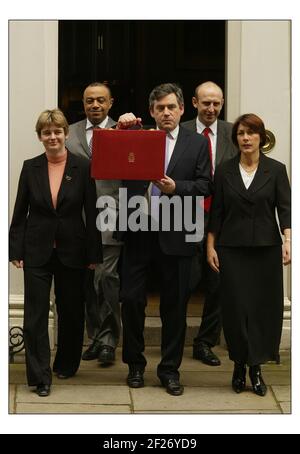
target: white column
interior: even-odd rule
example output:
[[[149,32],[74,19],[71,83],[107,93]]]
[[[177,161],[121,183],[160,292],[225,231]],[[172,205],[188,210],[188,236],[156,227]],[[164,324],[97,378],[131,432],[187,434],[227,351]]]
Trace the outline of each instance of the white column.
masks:
[[[275,148],[271,151],[270,156],[285,163],[289,173],[290,169],[290,132],[291,120],[290,116],[291,102],[291,88],[290,84],[291,76],[290,48],[291,38],[289,21],[228,21],[227,28],[226,108],[226,117],[228,121],[234,121],[240,114],[252,112],[257,114],[264,120],[266,128],[270,130],[275,134],[276,140]]]
[[[268,156],[283,162],[286,166],[290,176],[291,150],[291,63],[290,59],[291,45],[291,36],[290,21],[283,20],[281,21],[227,21],[227,56],[226,79],[226,117],[227,121],[233,121],[241,114],[253,112],[260,116],[264,121],[265,127],[274,133],[277,143]],[[285,306],[282,345],[285,349],[288,344],[290,325],[290,267],[284,269],[284,282]]]
[[[35,156],[43,152],[41,145],[37,138],[35,131],[35,124],[39,114],[45,109],[57,107],[58,67],[58,21],[10,21],[9,26],[9,139],[10,146],[9,153],[9,160],[10,186],[9,190],[10,210],[10,216],[12,215],[20,172],[24,160]],[[23,272],[11,266],[10,271],[10,326],[21,323],[21,318],[23,299]],[[54,318],[50,313],[50,319]]]

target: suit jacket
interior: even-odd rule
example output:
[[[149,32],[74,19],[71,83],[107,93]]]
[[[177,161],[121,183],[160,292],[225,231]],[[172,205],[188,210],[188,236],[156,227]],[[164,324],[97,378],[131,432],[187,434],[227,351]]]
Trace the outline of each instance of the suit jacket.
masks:
[[[211,192],[210,162],[209,159],[208,142],[206,138],[198,134],[193,133],[184,128],[180,127],[175,147],[167,169],[166,174],[175,181],[176,185],[175,195],[181,196],[183,208],[184,206],[184,196],[193,196],[192,214],[191,212],[193,222],[195,222],[195,196],[208,196]],[[196,242],[186,242],[186,235],[193,232],[187,232],[184,225],[181,231],[159,231],[159,240],[161,250],[166,254],[171,255],[190,256],[196,254]],[[128,198],[134,195],[146,195],[150,181],[128,181],[124,183],[128,192]],[[117,232],[118,238],[126,238],[123,232]],[[173,223],[172,215],[171,217],[171,228]]]
[[[88,144],[86,138],[86,119],[70,125],[69,136],[66,142],[66,147],[73,153],[90,160],[90,153]],[[119,188],[121,184],[121,180],[96,180],[96,186],[97,198],[104,195],[112,197],[115,203],[111,203],[105,211],[115,217],[118,211],[119,197]],[[109,231],[104,231],[102,234],[102,243],[105,245],[116,245],[121,244],[112,237],[113,232]],[[116,122],[108,116],[107,128],[110,128],[116,125]]]
[[[231,138],[232,124],[228,122],[217,119],[217,133],[216,156],[216,166],[227,160],[233,158],[237,154],[238,150],[234,145]],[[194,132],[197,132],[196,119],[195,119],[181,123],[181,127],[182,126]]]
[[[280,245],[282,242],[275,214],[276,208],[281,230],[291,227],[290,198],[290,187],[285,165],[260,153],[260,158],[258,167],[252,182],[247,191],[244,185],[239,168],[239,155],[219,166],[215,174],[215,191],[209,226],[209,231],[216,233],[216,245],[237,247],[267,246]]]
[[[58,195],[56,209],[53,208],[48,173],[48,163],[45,153],[24,162],[20,177],[18,189],[10,231],[10,260],[24,260],[25,266],[42,266],[50,259],[55,241],[58,256],[64,265],[75,268],[82,268],[91,263],[98,263],[102,261],[101,240],[101,235],[96,226],[96,196],[95,183],[90,177],[89,162],[68,152],[66,165]],[[82,216],[83,209],[86,217],[86,226]]]

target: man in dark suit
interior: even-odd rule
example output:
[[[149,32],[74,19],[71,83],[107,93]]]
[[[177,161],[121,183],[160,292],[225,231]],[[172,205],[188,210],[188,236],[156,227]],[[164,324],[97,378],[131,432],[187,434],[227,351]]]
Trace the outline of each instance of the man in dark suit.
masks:
[[[93,341],[83,354],[82,359],[87,360],[98,359],[101,363],[110,364],[115,361],[115,350],[119,340],[120,328],[119,283],[119,277],[117,268],[121,249],[121,243],[113,239],[111,231],[106,231],[102,233],[103,251],[103,263],[98,265],[95,271],[88,270],[86,278],[86,324],[88,336]],[[94,128],[110,128],[117,124],[108,114],[113,102],[110,90],[107,86],[96,81],[85,88],[83,95],[83,103],[87,118],[70,126],[69,137],[66,143],[67,148],[73,153],[90,159],[92,151],[92,137]],[[120,182],[115,180],[108,181],[96,180],[97,197],[109,195],[117,202],[108,208],[114,217],[115,206],[118,206],[118,193]]]
[[[232,142],[231,137],[232,124],[228,122],[218,119],[224,103],[223,93],[221,88],[213,82],[205,82],[196,87],[195,91],[195,95],[192,99],[193,106],[197,109],[198,114],[196,119],[181,123],[184,127],[200,134],[208,135],[211,149],[212,176],[216,167],[221,163],[233,157],[237,154],[237,150]],[[219,280],[219,275],[213,271],[208,265],[206,259],[206,238],[199,245],[199,261],[194,263],[192,273],[194,282],[200,279],[203,281],[205,292],[205,299],[201,324],[193,346],[193,358],[201,361],[206,364],[213,366],[220,366],[220,361],[210,348],[217,344],[219,340],[221,329],[220,310],[218,298]],[[209,212],[209,202],[205,207],[206,211],[205,216],[205,231],[207,227]]]
[[[158,231],[129,230],[125,233],[124,242],[122,280],[123,361],[128,364],[129,370],[127,382],[130,387],[137,388],[144,386],[143,376],[146,365],[146,360],[143,354],[144,348],[144,333],[147,267],[152,260],[156,261],[160,271],[161,282],[160,303],[160,314],[162,323],[161,360],[157,368],[157,375],[169,394],[177,396],[184,392],[179,380],[179,369],[182,358],[185,338],[186,320],[186,306],[190,295],[189,290],[190,273],[193,256],[196,252],[196,242],[187,241],[187,231],[184,224],[179,231],[175,231],[173,219],[171,214],[170,230],[164,232],[160,222]],[[186,201],[185,196],[191,196],[194,204],[188,213],[193,215],[196,204],[196,196],[208,196],[211,189],[210,167],[207,139],[178,126],[184,110],[184,102],[181,89],[176,84],[166,83],[153,89],[149,98],[150,114],[155,121],[157,128],[166,132],[166,169],[164,178],[153,183],[142,181],[127,182],[128,197],[141,194],[146,200],[151,193],[151,204],[154,196],[166,195],[169,199],[174,195],[178,197],[184,208]],[[136,120],[130,121],[130,113],[128,121],[122,120],[127,127],[132,126]]]

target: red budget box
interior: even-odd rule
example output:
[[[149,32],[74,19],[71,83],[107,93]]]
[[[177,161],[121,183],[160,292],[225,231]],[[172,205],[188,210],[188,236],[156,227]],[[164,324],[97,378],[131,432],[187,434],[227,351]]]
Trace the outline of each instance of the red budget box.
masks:
[[[164,174],[165,157],[166,135],[165,131],[149,130],[116,130],[94,129],[93,134],[93,142],[91,172],[92,177],[96,179],[108,179],[147,180],[155,180],[163,178]]]

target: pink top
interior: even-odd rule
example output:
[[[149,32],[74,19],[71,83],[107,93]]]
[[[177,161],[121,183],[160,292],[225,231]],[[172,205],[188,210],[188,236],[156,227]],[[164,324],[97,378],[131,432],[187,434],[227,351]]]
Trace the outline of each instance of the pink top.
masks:
[[[48,161],[48,170],[49,180],[53,206],[56,210],[57,198],[61,183],[64,171],[67,158],[67,153],[66,149],[63,155],[56,156],[50,155],[46,152],[46,156]]]

